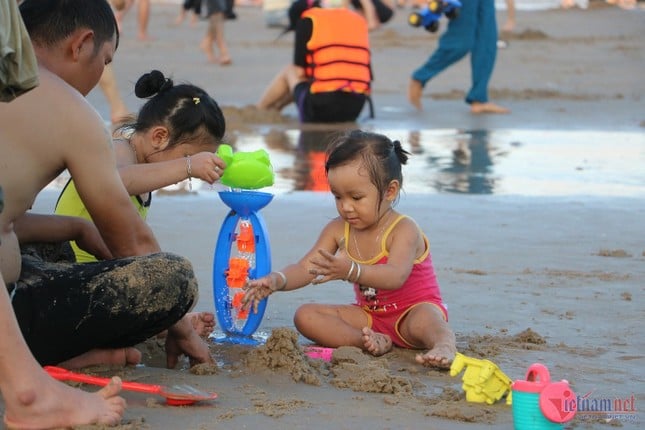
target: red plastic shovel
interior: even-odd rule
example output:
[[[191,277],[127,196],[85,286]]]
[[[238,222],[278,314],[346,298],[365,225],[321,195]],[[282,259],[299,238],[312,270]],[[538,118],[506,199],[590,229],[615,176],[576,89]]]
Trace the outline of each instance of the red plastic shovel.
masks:
[[[212,392],[204,392],[188,385],[175,385],[170,387],[159,385],[122,381],[122,388],[126,390],[154,394],[161,396],[166,398],[166,404],[174,406],[185,405],[189,405],[199,401],[213,400],[217,398],[217,394]],[[44,370],[55,379],[62,381],[72,381],[101,386],[105,386],[110,382],[111,378],[97,377],[85,374],[77,373],[70,371],[66,369],[53,366],[45,366]]]

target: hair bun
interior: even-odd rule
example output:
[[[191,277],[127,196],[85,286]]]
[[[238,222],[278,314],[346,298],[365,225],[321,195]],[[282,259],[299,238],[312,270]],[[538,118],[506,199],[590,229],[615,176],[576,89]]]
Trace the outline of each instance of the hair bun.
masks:
[[[401,142],[397,140],[392,141],[394,151],[401,164],[404,165],[407,163],[410,153],[404,149],[403,148]]]
[[[139,98],[147,98],[173,87],[173,81],[170,79],[165,77],[163,73],[157,70],[152,70],[152,71],[141,76],[135,84],[135,95]]]

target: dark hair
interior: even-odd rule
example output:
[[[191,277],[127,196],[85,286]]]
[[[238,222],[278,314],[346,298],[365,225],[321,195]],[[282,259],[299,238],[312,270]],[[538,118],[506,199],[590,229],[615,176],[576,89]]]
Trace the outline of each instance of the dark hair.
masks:
[[[401,143],[397,140],[392,141],[384,135],[360,130],[352,130],[339,138],[328,147],[325,168],[326,173],[331,169],[351,162],[361,157],[368,171],[370,179],[377,189],[380,196],[384,196],[388,185],[393,180],[398,180],[402,187],[403,182],[402,173],[402,165],[406,164],[410,153],[402,148]]]
[[[110,6],[106,0],[24,0],[19,6],[21,15],[31,40],[35,43],[48,47],[52,46],[69,36],[75,31],[82,28],[87,28],[94,31],[95,53],[99,50],[104,43],[110,41],[116,36],[116,44],[118,48],[119,38],[119,31],[115,16]]]
[[[201,133],[205,139],[210,135],[219,143],[225,134],[226,129],[225,118],[217,102],[202,89],[190,84],[175,85],[171,79],[165,77],[163,73],[158,70],[154,70],[141,76],[135,86],[135,95],[140,98],[150,98],[140,110],[135,122],[124,126],[140,132],[147,130],[156,125],[165,125],[169,130],[170,147],[183,143],[185,140],[197,138]]]
[[[290,31],[295,30],[297,22],[298,22],[304,12],[313,7],[320,7],[320,0],[297,0],[292,3],[287,12],[289,20],[289,25],[287,26],[282,34],[286,33]]]

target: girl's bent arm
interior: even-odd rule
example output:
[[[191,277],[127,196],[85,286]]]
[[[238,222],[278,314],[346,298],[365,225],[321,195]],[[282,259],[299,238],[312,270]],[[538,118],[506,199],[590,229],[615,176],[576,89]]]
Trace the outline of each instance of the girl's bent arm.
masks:
[[[389,235],[387,243],[388,255],[388,260],[386,264],[379,264],[369,265],[361,264],[360,276],[357,281],[355,275],[351,280],[370,287],[386,290],[391,290],[400,288],[410,275],[415,259],[424,252],[425,244],[420,229],[414,221],[407,217],[399,222]]]

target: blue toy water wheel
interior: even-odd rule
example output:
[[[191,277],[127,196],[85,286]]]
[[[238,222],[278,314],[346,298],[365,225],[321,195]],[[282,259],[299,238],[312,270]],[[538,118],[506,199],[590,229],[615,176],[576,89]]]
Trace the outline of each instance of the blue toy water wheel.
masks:
[[[246,222],[250,223],[253,231],[254,249],[253,261],[248,270],[248,279],[256,279],[271,272],[271,257],[268,233],[263,219],[259,211],[272,200],[273,195],[269,193],[242,190],[242,191],[219,192],[221,199],[231,208],[221,227],[214,252],[213,271],[213,289],[216,314],[220,329],[224,332],[224,336],[215,339],[216,342],[227,342],[241,344],[255,344],[259,343],[253,336],[262,321],[267,302],[266,298],[259,303],[257,312],[249,311],[248,315],[242,323],[237,317],[231,294],[231,289],[227,283],[227,278],[231,257],[237,253],[236,244],[240,224]]]

